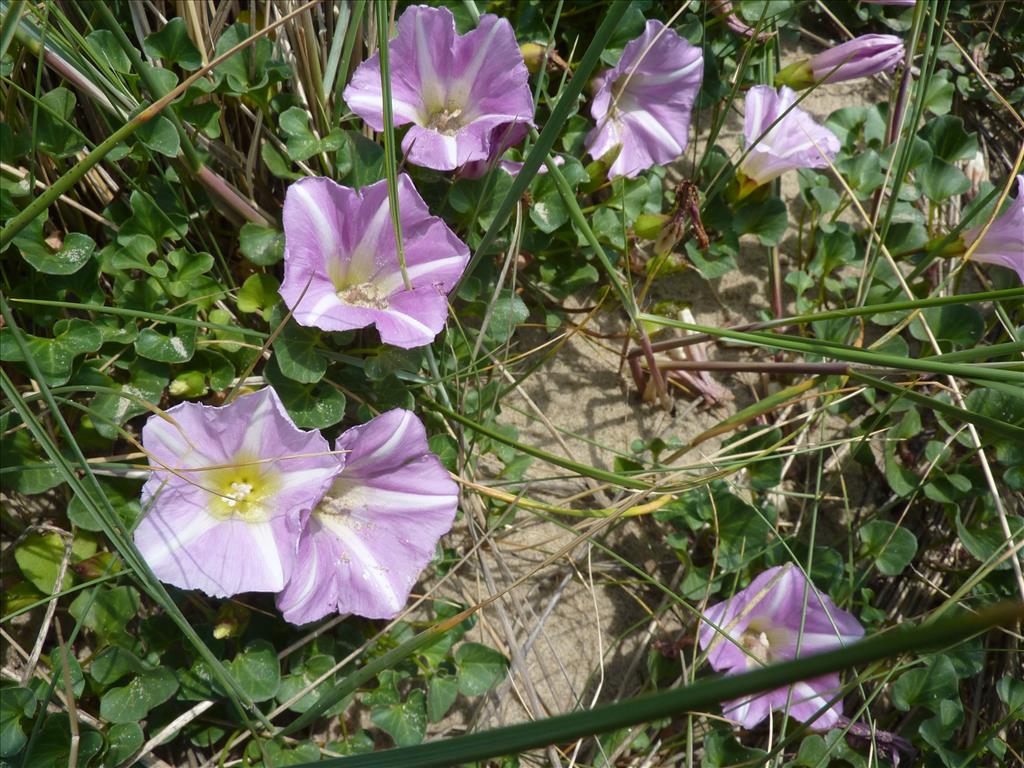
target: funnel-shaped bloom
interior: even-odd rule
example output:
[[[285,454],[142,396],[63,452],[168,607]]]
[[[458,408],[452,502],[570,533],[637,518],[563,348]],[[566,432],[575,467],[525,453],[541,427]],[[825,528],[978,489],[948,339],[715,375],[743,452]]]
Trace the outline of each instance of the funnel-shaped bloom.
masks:
[[[799,569],[790,564],[769,569],[756,577],[748,587],[727,600],[707,609],[698,634],[699,643],[713,668],[731,674],[738,674],[763,665],[788,660],[845,646],[863,636],[864,630],[852,615],[840,609],[825,595],[821,594]],[[770,711],[788,708],[789,715],[806,723],[839,690],[839,674],[834,673],[749,698],[723,703],[723,714],[749,729],[767,717]],[[815,720],[815,728],[830,728],[843,713],[840,701]],[[727,636],[717,633],[708,622],[712,623]]]
[[[281,591],[292,573],[302,514],[315,506],[339,469],[321,433],[297,429],[273,389],[267,388],[218,408],[190,402],[180,403],[161,416],[151,416],[142,430],[143,445],[154,469],[142,490],[143,507],[148,510],[133,534],[137,548],[158,578],[183,589],[198,589],[212,596],[224,597],[247,591]]]
[[[777,93],[771,86],[753,86],[747,94],[745,101],[744,133],[749,152],[739,168],[748,192],[791,170],[826,167],[840,149],[840,141],[829,129],[820,125],[807,113],[798,107],[789,108],[795,103],[797,97],[794,91],[784,85]],[[783,113],[787,113],[773,128],[769,128]]]
[[[376,325],[383,342],[406,348],[429,344],[444,325],[447,315],[447,295],[461,276],[469,260],[469,250],[438,217],[432,216],[407,175],[398,175],[398,199],[406,270],[413,289],[406,289],[395,240],[385,179],[357,191],[324,178],[307,178],[290,185],[284,205],[285,273],[280,292],[298,323],[336,332]]]
[[[974,260],[1013,269],[1024,283],[1024,175],[1017,175],[1017,195],[1002,215],[995,219],[971,256]],[[965,231],[961,237],[968,248],[978,239],[983,227],[979,226]]]
[[[299,543],[297,567],[290,582],[278,598],[278,606],[287,620],[297,624],[310,622],[335,611],[348,612],[371,618],[391,618],[402,609],[419,574],[433,557],[437,540],[452,527],[458,501],[458,489],[437,457],[429,449],[423,425],[412,412],[396,409],[385,413],[360,426],[346,431],[336,442],[341,470],[327,495],[311,514]]]
[[[687,144],[692,111],[703,77],[703,59],[701,51],[659,21],[649,20],[643,34],[627,44],[617,66],[599,76],[591,112],[598,125],[586,136],[585,144],[589,154],[597,160],[620,145],[620,152],[609,169],[612,176],[634,177],[644,169],[668,162],[682,155]]]
[[[439,170],[453,170],[462,164],[489,158],[494,128],[509,124],[531,124],[534,110],[525,63],[510,22],[490,14],[481,15],[477,28],[464,35],[457,35],[453,14],[447,9],[418,5],[407,8],[397,22],[398,34],[388,45],[394,125],[412,124],[401,145],[410,163]],[[342,96],[350,108],[375,130],[384,130],[384,120],[379,53],[359,65]]]

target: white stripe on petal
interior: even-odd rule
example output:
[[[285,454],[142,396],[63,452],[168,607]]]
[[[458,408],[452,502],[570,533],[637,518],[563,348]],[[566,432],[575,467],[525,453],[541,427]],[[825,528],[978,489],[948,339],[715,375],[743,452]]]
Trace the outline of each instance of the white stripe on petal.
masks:
[[[440,110],[445,106],[445,97],[444,88],[435,71],[432,58],[432,48],[424,21],[427,15],[426,9],[423,9],[414,16],[415,30],[415,42],[418,72],[420,76],[420,84],[424,97],[424,101],[428,112]]]
[[[411,316],[393,309],[386,310],[387,315],[398,322],[407,326],[415,330],[418,335],[428,336],[432,338],[436,335],[435,331]]]
[[[373,273],[376,253],[380,250],[380,241],[384,231],[385,225],[391,222],[390,211],[387,196],[384,202],[369,221],[359,242],[353,250],[346,278],[346,284],[353,284],[367,282]]]
[[[678,141],[667,131],[659,120],[647,111],[642,109],[634,109],[629,112],[630,118],[634,120],[642,126],[645,130],[659,141],[665,147],[676,153],[680,153],[683,151]]]
[[[297,594],[289,595],[289,609],[293,610],[302,604],[315,590],[321,576],[319,566],[319,548],[314,541],[310,545],[310,555],[308,560],[300,563],[302,569],[296,568],[287,587],[292,588],[301,583],[301,589]]]
[[[252,557],[257,558],[260,567],[267,571],[267,577],[270,582],[278,585],[277,589],[283,588],[285,583],[284,570],[275,533],[270,522],[247,524],[246,532],[250,538],[254,547]]]
[[[465,261],[465,255],[461,254],[440,259],[436,259],[407,267],[407,272],[411,281],[424,276],[428,276],[433,272],[459,264]],[[386,293],[390,294],[403,287],[404,281],[400,272],[380,276],[374,280],[375,284]]]
[[[335,293],[327,293],[320,298],[310,309],[302,308],[298,313],[314,321],[320,318],[328,311],[342,304]]]
[[[448,494],[438,495],[428,495],[421,492],[410,492],[381,489],[359,480],[348,481],[342,476],[333,486],[331,492],[332,503],[346,510],[388,514],[390,512],[408,513],[424,513],[449,509],[457,503],[457,496]]]
[[[321,255],[324,260],[325,267],[331,259],[335,258],[339,255],[340,251],[336,236],[335,229],[316,200],[305,188],[304,184],[294,184],[290,189],[296,196],[305,212],[312,222],[322,251]]]
[[[252,460],[263,456],[263,438],[269,422],[273,417],[274,405],[272,398],[264,391],[258,394],[247,395],[247,397],[257,397],[261,399],[245,426],[245,430],[242,441],[236,452],[236,461],[239,456],[246,460]],[[255,465],[253,469],[258,469],[259,465]]]
[[[385,601],[389,608],[395,611],[400,609],[403,601],[396,593],[391,583],[386,577],[387,567],[378,561],[375,556],[350,526],[344,517],[325,515],[319,518],[323,525],[338,538],[343,548],[360,572],[360,578],[373,583],[378,596]]]
[[[152,520],[143,523],[152,527],[153,533],[145,536],[140,551],[148,564],[154,570],[169,559],[174,560],[181,556],[181,551],[222,522],[204,511],[197,510],[184,528],[175,528],[155,514]],[[147,545],[158,542],[160,543],[154,549]]]

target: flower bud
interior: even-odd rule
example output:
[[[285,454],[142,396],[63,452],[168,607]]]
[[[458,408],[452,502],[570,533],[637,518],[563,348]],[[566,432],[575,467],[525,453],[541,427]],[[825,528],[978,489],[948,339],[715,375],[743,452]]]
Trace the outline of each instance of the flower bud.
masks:
[[[521,44],[520,49],[528,71],[532,74],[538,73],[541,69],[545,62],[546,56],[545,57],[546,50],[545,46],[532,42]]]
[[[811,57],[808,62],[814,81],[840,82],[869,76],[894,69],[899,62],[903,60],[905,53],[903,42],[899,37],[892,35],[869,34],[861,36]]]

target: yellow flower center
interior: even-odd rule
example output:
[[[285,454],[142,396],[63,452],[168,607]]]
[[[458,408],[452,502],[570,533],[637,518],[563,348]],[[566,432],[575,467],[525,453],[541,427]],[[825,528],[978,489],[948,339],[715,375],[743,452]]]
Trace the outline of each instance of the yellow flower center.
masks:
[[[222,520],[236,518],[248,523],[260,523],[268,521],[272,516],[272,510],[266,503],[278,488],[277,471],[270,465],[259,465],[236,456],[237,465],[205,472],[200,483],[212,493],[207,510],[213,516]]]

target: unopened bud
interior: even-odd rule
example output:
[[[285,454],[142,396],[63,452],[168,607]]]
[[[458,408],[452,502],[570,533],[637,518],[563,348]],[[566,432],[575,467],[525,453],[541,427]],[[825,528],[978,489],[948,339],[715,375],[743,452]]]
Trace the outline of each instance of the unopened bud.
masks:
[[[184,372],[180,374],[169,384],[168,391],[172,397],[183,398],[190,398],[202,396],[208,391],[204,376],[201,372],[192,370]]]
[[[251,611],[243,605],[229,601],[221,603],[213,631],[214,639],[225,639],[239,636],[243,634],[250,620]]]
[[[539,72],[544,65],[546,57],[546,47],[537,43],[530,42],[521,44],[520,49],[527,68],[531,74],[535,74]]]

